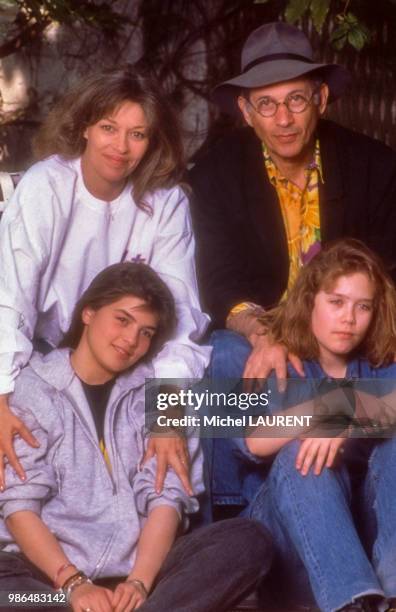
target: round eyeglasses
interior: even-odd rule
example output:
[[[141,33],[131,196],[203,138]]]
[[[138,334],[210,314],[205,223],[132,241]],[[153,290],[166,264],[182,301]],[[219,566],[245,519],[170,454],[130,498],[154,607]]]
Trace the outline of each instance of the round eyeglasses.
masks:
[[[304,112],[311,103],[319,104],[320,100],[319,91],[314,91],[309,98],[300,93],[289,93],[284,100],[279,102],[269,96],[266,96],[260,99],[256,107],[250,100],[246,99],[248,103],[253,109],[255,111],[263,117],[271,117],[276,114],[280,105],[284,104],[289,112],[298,114]]]

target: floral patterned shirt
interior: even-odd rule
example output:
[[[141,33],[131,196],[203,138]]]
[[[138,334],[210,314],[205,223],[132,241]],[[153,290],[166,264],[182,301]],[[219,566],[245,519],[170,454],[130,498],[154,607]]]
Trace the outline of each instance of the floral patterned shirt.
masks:
[[[294,283],[301,267],[310,261],[315,254],[320,250],[321,246],[319,203],[319,179],[323,182],[321,164],[319,140],[316,140],[313,160],[308,166],[306,170],[307,183],[303,191],[290,180],[282,176],[269,154],[267,149],[263,143],[264,162],[270,182],[275,187],[279,200],[286,232],[289,256],[289,277],[286,293]]]
[[[313,159],[306,169],[307,182],[305,188],[302,190],[290,180],[282,176],[272,159],[264,143],[262,143],[265,167],[270,181],[276,190],[280,205],[286,233],[289,257],[289,275],[287,288],[283,296],[284,298],[295,280],[301,267],[310,261],[315,254],[319,252],[321,245],[319,202],[319,181],[323,181],[319,140],[316,139]],[[248,309],[258,309],[257,305],[247,302],[243,302],[233,307],[229,316],[235,315]]]

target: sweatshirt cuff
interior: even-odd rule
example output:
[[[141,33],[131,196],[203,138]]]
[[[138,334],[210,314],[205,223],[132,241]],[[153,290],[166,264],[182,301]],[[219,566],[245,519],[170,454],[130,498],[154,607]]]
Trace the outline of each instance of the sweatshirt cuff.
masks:
[[[33,512],[39,516],[41,515],[41,502],[38,500],[28,500],[21,499],[17,500],[13,500],[5,502],[2,508],[2,514],[4,520],[8,518],[11,514],[21,511],[29,511]],[[0,495],[0,503],[1,501],[1,493]]]
[[[182,504],[178,502],[169,500],[159,497],[157,497],[149,502],[147,509],[148,516],[156,507],[164,506],[171,507],[175,509],[181,522],[183,518],[182,508]]]

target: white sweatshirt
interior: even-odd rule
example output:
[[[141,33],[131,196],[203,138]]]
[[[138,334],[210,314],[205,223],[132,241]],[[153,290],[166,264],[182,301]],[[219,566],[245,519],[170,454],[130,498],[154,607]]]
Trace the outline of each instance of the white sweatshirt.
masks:
[[[187,199],[179,187],[156,191],[148,200],[152,210],[152,216],[136,206],[131,193],[132,187],[130,182],[117,199],[111,202],[100,201],[89,193],[82,179],[80,159],[67,160],[53,156],[32,166],[23,177],[8,205],[0,223],[0,394],[13,392],[14,381],[20,370],[29,360],[32,350],[32,337],[41,338],[56,346],[69,326],[73,309],[78,299],[98,272],[111,264],[123,261],[142,261],[152,266],[169,286],[176,301],[178,326],[174,339],[168,342],[154,361],[156,378],[198,378],[202,376],[210,355],[210,348],[195,344],[207,329],[208,317],[200,310],[194,264],[194,244]]]

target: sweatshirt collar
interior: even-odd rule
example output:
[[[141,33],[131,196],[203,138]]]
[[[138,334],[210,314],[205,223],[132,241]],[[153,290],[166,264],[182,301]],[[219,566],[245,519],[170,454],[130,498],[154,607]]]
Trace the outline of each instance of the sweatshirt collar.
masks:
[[[37,375],[53,387],[60,391],[66,389],[72,382],[76,375],[70,363],[70,349],[64,348],[62,349],[56,349],[44,356],[39,353],[34,353],[30,361],[30,366]],[[135,389],[144,385],[145,379],[154,378],[154,370],[151,363],[143,363],[138,365],[131,370],[117,377],[115,385],[120,392],[130,389]]]

